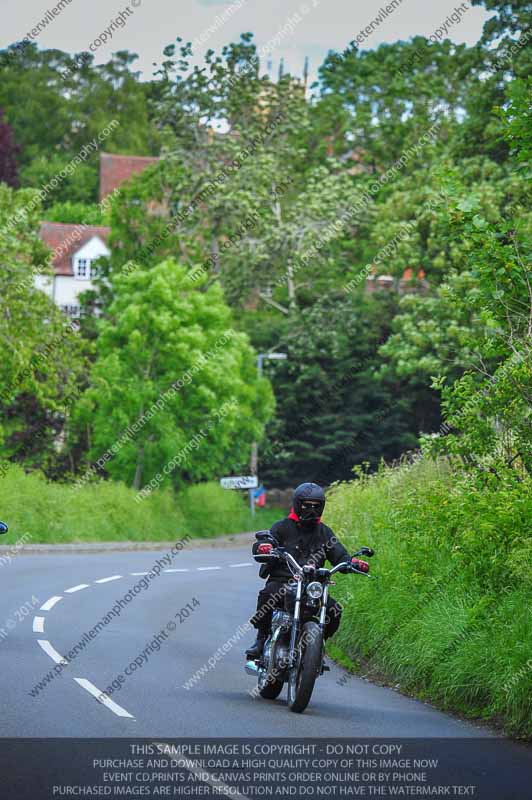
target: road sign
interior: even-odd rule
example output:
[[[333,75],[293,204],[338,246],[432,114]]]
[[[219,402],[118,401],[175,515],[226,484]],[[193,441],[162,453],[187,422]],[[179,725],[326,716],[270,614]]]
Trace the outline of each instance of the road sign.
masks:
[[[258,481],[257,476],[237,476],[233,477],[220,478],[220,484],[222,488],[233,489],[253,489],[258,487]]]

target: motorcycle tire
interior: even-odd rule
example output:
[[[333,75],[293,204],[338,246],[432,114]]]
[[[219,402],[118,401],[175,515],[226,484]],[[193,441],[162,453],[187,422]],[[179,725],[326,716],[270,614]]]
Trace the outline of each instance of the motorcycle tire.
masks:
[[[288,685],[288,705],[291,712],[301,713],[306,709],[311,697],[316,679],[321,670],[323,642],[321,629],[317,623],[310,621],[303,626],[301,637],[302,641],[300,653],[297,665],[291,670]]]
[[[281,692],[284,684],[282,680],[278,680],[270,678],[266,680],[264,685],[259,692],[260,696],[266,699],[276,699]]]

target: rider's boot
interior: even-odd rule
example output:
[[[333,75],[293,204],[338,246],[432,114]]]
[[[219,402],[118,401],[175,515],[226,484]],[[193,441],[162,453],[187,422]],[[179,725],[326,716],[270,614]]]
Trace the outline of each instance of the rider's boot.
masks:
[[[250,660],[255,660],[259,659],[262,654],[265,642],[268,636],[267,632],[262,631],[258,630],[257,637],[253,644],[246,652],[246,657]]]

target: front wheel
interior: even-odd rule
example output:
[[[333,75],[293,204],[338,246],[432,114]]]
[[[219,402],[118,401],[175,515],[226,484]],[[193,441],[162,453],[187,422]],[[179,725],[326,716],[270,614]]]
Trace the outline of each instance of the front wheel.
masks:
[[[270,677],[266,679],[263,685],[259,690],[259,693],[262,698],[269,699],[276,699],[281,692],[284,684],[282,680],[278,680]]]
[[[316,622],[311,621],[304,624],[298,646],[299,656],[296,664],[290,671],[288,686],[288,705],[291,711],[299,713],[304,711],[310,700],[316,679],[321,669],[322,657],[322,631]]]

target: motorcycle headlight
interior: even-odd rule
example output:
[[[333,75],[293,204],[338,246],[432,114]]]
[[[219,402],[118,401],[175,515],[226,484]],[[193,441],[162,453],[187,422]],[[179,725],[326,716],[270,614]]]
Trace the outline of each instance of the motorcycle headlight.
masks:
[[[306,588],[306,592],[312,600],[316,600],[320,598],[323,593],[323,589],[322,584],[316,581],[312,581]]]

